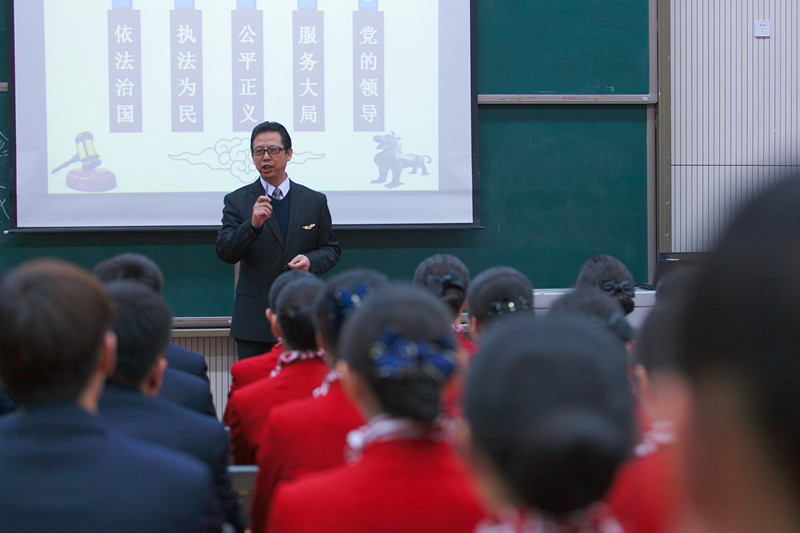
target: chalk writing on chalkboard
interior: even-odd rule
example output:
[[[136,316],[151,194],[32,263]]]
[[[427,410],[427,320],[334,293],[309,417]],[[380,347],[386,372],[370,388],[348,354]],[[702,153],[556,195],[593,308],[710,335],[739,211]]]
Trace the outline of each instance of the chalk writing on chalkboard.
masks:
[[[3,158],[8,156],[8,138],[4,135],[2,131],[0,131],[0,158]]]
[[[8,201],[7,194],[7,188],[0,184],[0,220],[4,216],[6,220],[10,220],[10,216],[6,208],[6,202]],[[0,159],[8,157],[8,148],[9,140],[0,130]]]

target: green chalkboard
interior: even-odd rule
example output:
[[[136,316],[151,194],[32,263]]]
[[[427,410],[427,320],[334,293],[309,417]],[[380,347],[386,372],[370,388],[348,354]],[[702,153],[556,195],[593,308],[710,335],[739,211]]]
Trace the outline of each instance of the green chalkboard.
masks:
[[[583,261],[596,254],[609,253],[627,264],[637,281],[647,280],[647,114],[645,106],[577,105],[553,106],[481,106],[477,116],[481,230],[351,230],[338,232],[344,253],[336,272],[359,265],[384,270],[391,278],[409,280],[417,264],[432,253],[445,252],[460,256],[475,274],[490,266],[504,264],[523,270],[537,288],[571,286]],[[479,93],[534,93],[550,90],[562,93],[603,93],[602,87],[613,86],[616,93],[647,93],[646,42],[647,29],[646,2],[627,0],[566,1],[484,0],[478,1],[477,82]],[[0,234],[0,273],[31,257],[58,256],[88,267],[123,250],[147,254],[162,266],[165,274],[165,295],[177,316],[227,316],[232,312],[234,268],[216,259],[213,232],[26,234]],[[0,130],[7,139],[0,149],[0,203],[12,215],[8,189],[12,175],[9,155],[13,147],[10,94],[0,92]],[[576,46],[586,48],[583,60],[578,52],[550,50],[544,45],[560,36],[538,35],[568,25]],[[613,21],[618,20],[621,37],[601,50],[591,47],[607,35]],[[499,53],[516,49],[523,73],[514,73],[512,61]],[[0,81],[11,81],[6,59],[0,60]],[[9,7],[10,0],[0,0],[0,28]],[[631,69],[616,66],[600,68],[597,63],[614,63],[614,55]],[[0,58],[10,55],[10,43],[1,42]],[[8,218],[0,208],[0,229],[8,229]],[[604,34],[598,34],[592,22],[603,22]],[[537,36],[532,36],[531,20],[536,21]],[[624,17],[615,12],[627,9]]]
[[[478,0],[477,5],[477,64],[478,94],[647,94],[649,90],[649,0]]]

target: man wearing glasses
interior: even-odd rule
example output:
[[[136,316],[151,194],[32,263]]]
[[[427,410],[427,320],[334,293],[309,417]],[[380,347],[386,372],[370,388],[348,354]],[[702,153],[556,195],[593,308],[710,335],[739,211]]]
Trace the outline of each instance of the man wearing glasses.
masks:
[[[267,353],[275,342],[265,315],[268,304],[268,293],[273,280],[281,273],[290,269],[308,271],[316,275],[321,275],[336,265],[341,254],[339,244],[332,230],[332,222],[325,195],[290,180],[285,168],[292,156],[291,139],[284,126],[276,122],[263,122],[254,128],[251,137],[251,152],[255,166],[260,175],[258,180],[225,196],[221,228],[218,233],[216,247],[218,257],[226,263],[240,263],[239,277],[236,288],[230,335],[236,339],[239,359]]]

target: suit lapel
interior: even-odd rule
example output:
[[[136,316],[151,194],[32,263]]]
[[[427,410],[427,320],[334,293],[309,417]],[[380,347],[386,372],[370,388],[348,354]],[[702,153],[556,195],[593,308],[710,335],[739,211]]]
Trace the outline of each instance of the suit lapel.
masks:
[[[293,242],[293,236],[298,230],[300,222],[300,206],[303,205],[303,189],[295,183],[292,183],[289,194],[292,195],[290,207],[288,227],[286,241],[289,243]]]

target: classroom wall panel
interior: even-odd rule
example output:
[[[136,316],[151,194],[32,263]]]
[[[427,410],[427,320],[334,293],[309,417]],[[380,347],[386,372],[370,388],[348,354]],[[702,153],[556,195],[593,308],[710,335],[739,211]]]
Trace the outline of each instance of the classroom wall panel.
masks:
[[[800,145],[800,107],[797,102],[800,86],[798,36],[797,29],[800,25],[800,3],[786,0],[671,0],[671,46],[672,150],[671,155],[673,252],[705,251],[723,229],[731,214],[756,191],[773,182],[776,175],[799,164],[796,146]],[[770,37],[756,37],[756,20],[770,21]]]

